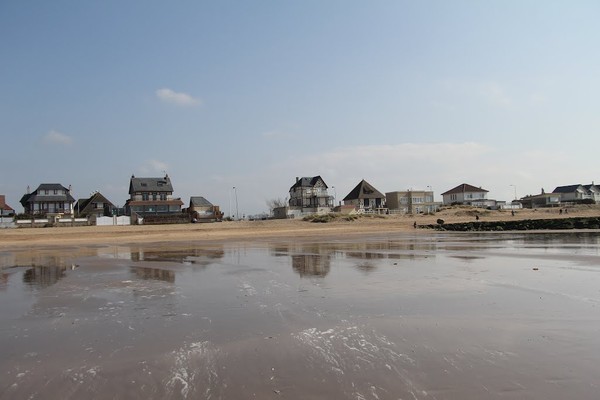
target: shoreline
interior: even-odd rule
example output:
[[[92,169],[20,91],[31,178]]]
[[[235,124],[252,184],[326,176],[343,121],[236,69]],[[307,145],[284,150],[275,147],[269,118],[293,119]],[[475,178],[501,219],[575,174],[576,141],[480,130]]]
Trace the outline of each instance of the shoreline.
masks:
[[[558,212],[527,210],[519,210],[515,216],[505,211],[491,211],[468,208],[449,209],[432,215],[406,215],[364,216],[352,221],[338,220],[326,223],[318,223],[295,220],[235,221],[215,223],[168,225],[95,226],[73,227],[27,228],[4,229],[0,230],[0,250],[34,247],[53,246],[123,244],[166,242],[210,242],[227,240],[242,241],[261,241],[266,239],[293,238],[299,239],[337,237],[368,237],[398,233],[428,234],[436,231],[425,226],[437,224],[437,219],[443,219],[447,225],[454,224],[475,224],[475,215],[479,216],[477,223],[499,223],[506,224],[529,220],[554,220],[580,218],[600,218],[600,207],[589,207],[573,210],[568,214],[559,216]],[[579,229],[479,231],[493,233],[508,232],[529,233],[540,232],[598,232],[600,229]],[[420,227],[415,230],[413,223]],[[452,230],[453,234],[460,233]]]

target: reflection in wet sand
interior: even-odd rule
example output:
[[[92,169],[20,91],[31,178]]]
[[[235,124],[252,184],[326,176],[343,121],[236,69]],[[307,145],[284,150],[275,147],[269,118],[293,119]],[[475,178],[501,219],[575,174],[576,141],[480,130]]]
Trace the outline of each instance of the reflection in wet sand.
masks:
[[[51,267],[38,266],[27,269],[23,275],[23,281],[29,285],[36,288],[43,288],[55,284],[59,280],[64,277],[67,269],[66,267]]]
[[[293,269],[302,277],[305,276],[314,276],[325,277],[329,273],[330,267],[330,255],[320,255],[308,254],[306,255],[291,255]]]
[[[600,303],[597,235],[459,235],[435,233],[418,237],[407,235],[362,241],[301,242],[265,244],[233,243],[207,246],[184,244],[67,249],[61,256],[59,248],[7,256],[14,260],[30,260],[30,264],[2,270],[0,297],[0,399],[27,398],[74,398],[215,399],[261,398],[316,399],[595,399],[600,389],[600,319],[596,318]]]
[[[175,271],[171,270],[166,270],[154,268],[138,267],[130,267],[131,271],[139,278],[146,280],[159,280],[171,283],[175,283]]]

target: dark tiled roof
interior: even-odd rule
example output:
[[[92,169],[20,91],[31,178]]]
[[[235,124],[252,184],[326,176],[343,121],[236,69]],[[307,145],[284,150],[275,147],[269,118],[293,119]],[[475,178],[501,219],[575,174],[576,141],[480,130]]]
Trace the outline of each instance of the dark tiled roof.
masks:
[[[454,194],[464,193],[481,192],[488,192],[487,190],[480,188],[464,183],[448,191],[441,194],[443,197],[443,195]]]
[[[582,185],[578,184],[576,184],[574,185],[560,186],[555,188],[553,192],[554,193],[572,193],[576,191]]]
[[[153,201],[155,200],[142,201],[138,200],[134,201],[129,200],[125,203],[130,206],[135,205],[155,205],[153,206],[160,205],[180,205],[180,206],[184,204],[180,199],[177,199],[173,200],[162,200],[164,201],[159,200]]]
[[[190,197],[190,207],[192,206],[205,207],[210,207],[214,205],[211,203],[203,197],[199,196],[192,196],[194,197]]]
[[[168,176],[157,178],[137,178],[133,176],[130,181],[130,186],[129,193],[131,194],[137,192],[173,192],[173,188],[169,177]]]
[[[321,180],[325,186],[326,189],[328,187],[320,176],[316,176],[314,177],[304,177],[297,179],[296,183],[290,188],[290,191],[295,188],[302,187],[313,187],[317,184],[319,180]]]
[[[368,198],[369,199],[381,198],[385,198],[385,196],[371,185],[363,179],[343,200],[343,201]]]
[[[52,183],[53,184],[40,184],[38,188],[32,193],[23,195],[20,202],[25,208],[26,203],[41,202],[74,202],[75,200],[71,195],[69,189],[68,189],[61,185]],[[64,190],[67,194],[57,195],[39,195],[38,191],[45,190],[51,191],[56,190]]]
[[[86,199],[79,199],[74,207],[80,211],[83,211],[90,203],[94,202],[98,203],[99,202],[106,204],[110,204],[108,205],[114,207],[114,204],[111,202],[104,196],[99,192],[96,192],[90,197]]]

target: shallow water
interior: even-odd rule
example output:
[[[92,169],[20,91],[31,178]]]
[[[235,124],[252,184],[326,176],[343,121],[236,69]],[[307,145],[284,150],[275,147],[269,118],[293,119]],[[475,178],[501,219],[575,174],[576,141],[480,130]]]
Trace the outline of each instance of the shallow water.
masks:
[[[562,233],[558,234],[409,234],[318,242],[284,241],[245,243],[189,243],[51,248],[0,253],[0,398],[136,398],[245,399],[249,398],[334,399],[597,399],[600,392],[600,234]]]

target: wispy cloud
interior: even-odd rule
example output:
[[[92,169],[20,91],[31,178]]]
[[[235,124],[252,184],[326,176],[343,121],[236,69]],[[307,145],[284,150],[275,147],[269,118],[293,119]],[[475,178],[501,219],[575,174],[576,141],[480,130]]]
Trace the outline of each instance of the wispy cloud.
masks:
[[[201,105],[202,101],[199,99],[194,97],[189,94],[181,92],[176,92],[168,88],[157,89],[156,94],[157,98],[164,102],[173,104],[181,106],[190,106]]]
[[[51,130],[45,135],[43,139],[45,143],[53,144],[66,145],[72,145],[73,143],[73,139],[69,136],[63,133],[53,130]]]
[[[160,173],[161,175],[168,171],[170,165],[160,160],[151,159],[148,160],[137,169],[143,174],[153,174]]]
[[[510,107],[512,104],[512,99],[508,95],[503,87],[499,83],[495,82],[485,82],[480,85],[480,91],[484,98],[489,102],[494,105],[502,107]]]

